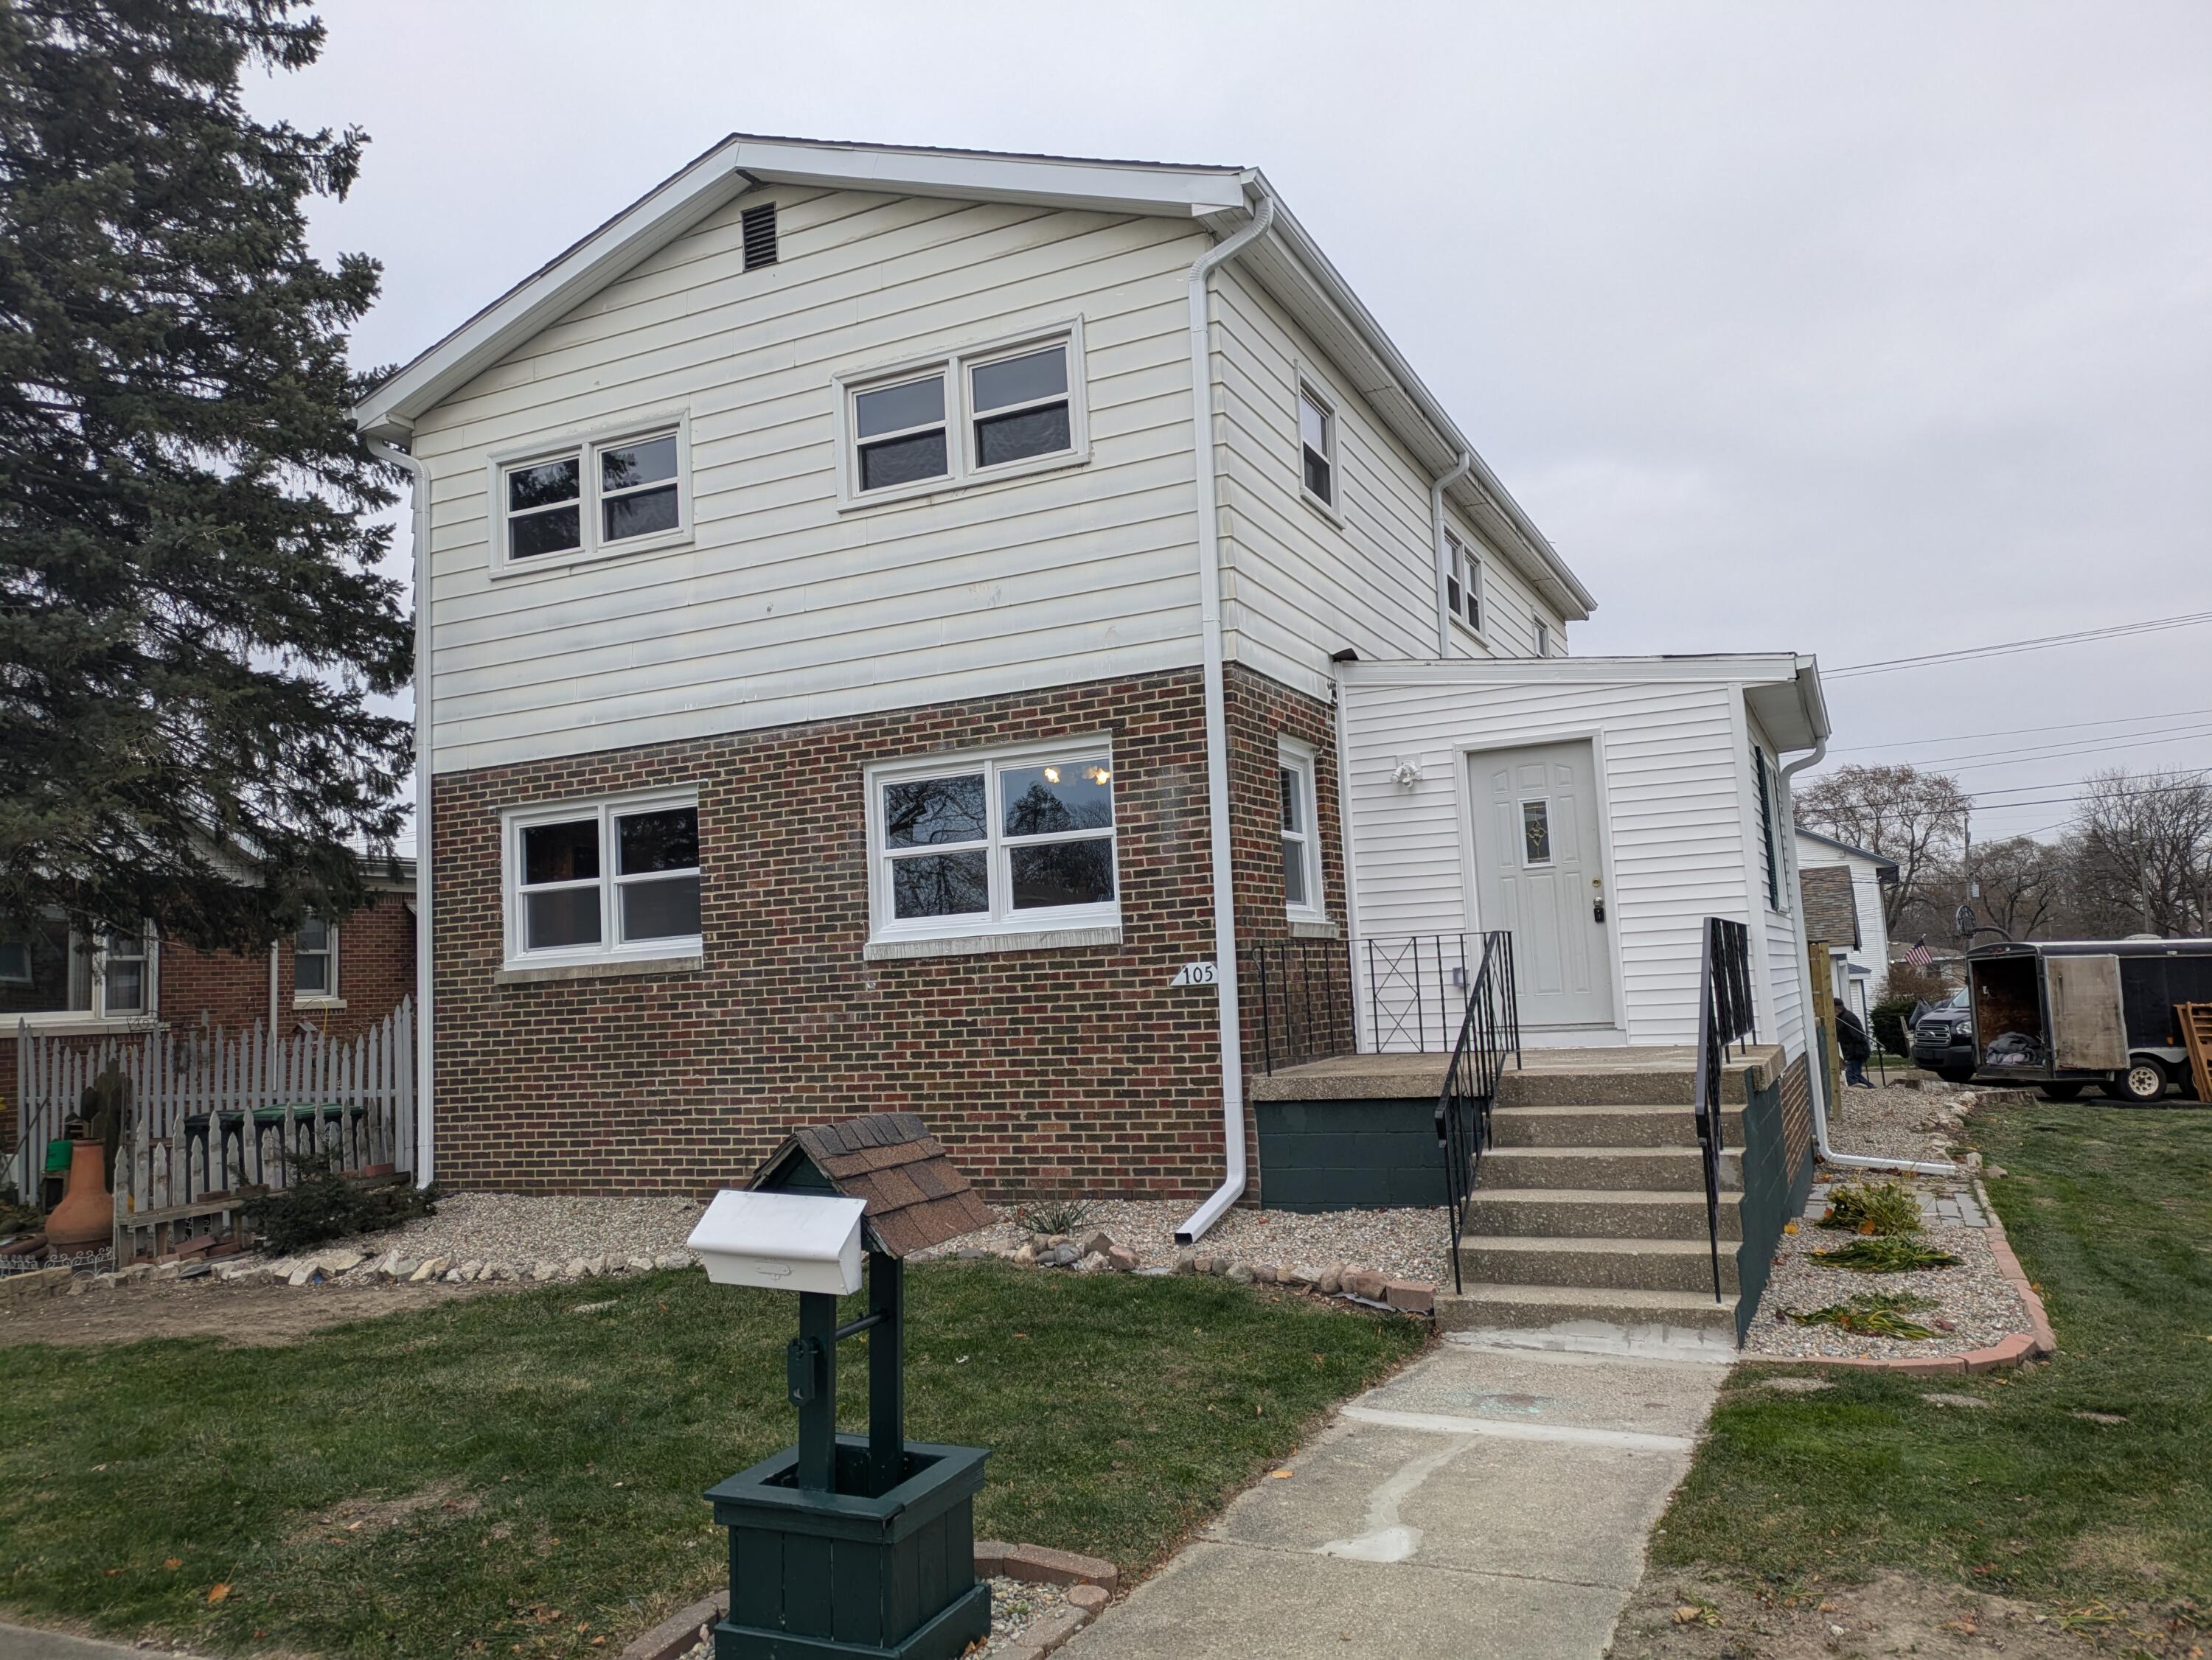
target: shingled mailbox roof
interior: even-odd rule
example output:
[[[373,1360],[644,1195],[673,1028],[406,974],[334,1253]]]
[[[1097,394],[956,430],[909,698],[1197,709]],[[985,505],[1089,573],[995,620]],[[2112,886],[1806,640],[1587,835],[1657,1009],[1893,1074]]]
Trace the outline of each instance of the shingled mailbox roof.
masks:
[[[755,1190],[830,1190],[866,1201],[865,1219],[878,1249],[900,1258],[990,1224],[994,1220],[984,1203],[918,1116],[911,1113],[870,1114],[831,1124],[803,1127],[795,1131],[759,1166],[750,1184]]]
[[[1843,866],[1807,868],[1800,870],[1802,907],[1808,941],[1826,942],[1831,947],[1858,948],[1861,944],[1851,871]]]

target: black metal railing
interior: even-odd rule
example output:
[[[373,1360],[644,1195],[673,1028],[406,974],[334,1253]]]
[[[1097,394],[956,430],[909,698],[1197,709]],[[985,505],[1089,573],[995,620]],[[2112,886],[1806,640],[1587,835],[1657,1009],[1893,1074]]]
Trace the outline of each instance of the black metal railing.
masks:
[[[1255,942],[1239,948],[1240,985],[1250,1039],[1255,1039],[1265,1071],[1272,1075],[1278,1066],[1292,1066],[1353,1053],[1356,1045],[1347,952],[1338,941],[1289,939]]]
[[[1455,1291],[1463,1290],[1459,1254],[1468,1203],[1478,1179],[1481,1156],[1490,1144],[1493,1101],[1508,1054],[1517,1069],[1522,1060],[1511,933],[1501,930],[1482,936],[1482,947],[1436,1108],[1434,1125],[1443,1164]]]
[[[1723,1150],[1723,1109],[1725,1069],[1731,1051],[1757,1039],[1747,924],[1709,917],[1704,924],[1694,1106],[1702,1159],[1716,1302],[1723,1301],[1719,1257],[1720,1160]]]
[[[1456,1039],[1478,959],[1489,936],[1457,932],[1370,936],[1361,940],[1355,960],[1367,1004],[1369,1052],[1443,1052]]]

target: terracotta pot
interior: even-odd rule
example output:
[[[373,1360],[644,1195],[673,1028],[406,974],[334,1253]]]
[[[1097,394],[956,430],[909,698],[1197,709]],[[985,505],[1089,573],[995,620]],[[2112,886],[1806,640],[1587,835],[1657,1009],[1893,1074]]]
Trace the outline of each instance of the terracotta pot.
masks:
[[[47,1219],[46,1229],[49,1250],[73,1251],[111,1241],[114,1227],[114,1206],[106,1179],[104,1146],[98,1142],[79,1142],[74,1145],[64,1197]]]

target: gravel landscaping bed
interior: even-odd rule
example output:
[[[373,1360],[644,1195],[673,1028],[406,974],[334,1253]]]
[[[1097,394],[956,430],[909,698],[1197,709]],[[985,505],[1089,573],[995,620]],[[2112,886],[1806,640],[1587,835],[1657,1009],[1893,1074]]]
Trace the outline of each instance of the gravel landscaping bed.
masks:
[[[1281,1265],[1316,1277],[1332,1264],[1343,1263],[1402,1281],[1440,1287],[1449,1278],[1449,1226],[1441,1207],[1430,1209],[1356,1210],[1313,1214],[1233,1209],[1206,1235],[1195,1250]],[[1172,1264],[1178,1254],[1173,1231],[1196,1207],[1192,1202],[1103,1199],[1090,1203],[1076,1234],[1103,1231],[1134,1251],[1146,1266]],[[1016,1207],[993,1205],[994,1224],[919,1255],[916,1260],[975,1250],[1004,1251],[1019,1247],[1030,1234],[1015,1221]]]
[[[1992,1346],[2009,1336],[2032,1330],[2027,1311],[1996,1263],[1989,1229],[1929,1221],[1914,1241],[1963,1258],[1963,1266],[1892,1274],[1866,1274],[1817,1264],[1810,1254],[1846,1245],[1853,1234],[1814,1226],[1818,1206],[1795,1233],[1782,1236],[1774,1268],[1742,1350],[1745,1359],[1770,1356],[1881,1360],[1954,1355]],[[1784,1310],[1804,1313],[1871,1292],[1907,1292],[1936,1300],[1937,1307],[1905,1317],[1936,1330],[1935,1337],[1917,1342],[1852,1333],[1828,1325],[1802,1325],[1784,1318]],[[1956,1182],[1923,1180],[1914,1185],[1940,1194],[1966,1190]]]
[[[704,1207],[689,1198],[584,1198],[463,1191],[440,1199],[435,1215],[414,1221],[359,1243],[374,1256],[397,1248],[403,1257],[527,1263],[544,1259],[566,1261],[576,1257],[657,1257],[681,1251]]]
[[[1044,1617],[1070,1607],[1066,1587],[1025,1581],[1006,1577],[993,1577],[988,1581],[992,1589],[992,1626],[987,1639],[966,1651],[963,1660],[1013,1660],[1034,1651],[1027,1633]],[[715,1647],[710,1636],[685,1651],[681,1660],[712,1660]]]
[[[1872,1089],[1844,1088],[1833,1106],[1829,1120],[1830,1140],[1837,1152],[1924,1162],[1948,1160],[1949,1146],[1957,1139],[1957,1106],[1972,1099],[1972,1092],[1924,1094],[1915,1082]]]

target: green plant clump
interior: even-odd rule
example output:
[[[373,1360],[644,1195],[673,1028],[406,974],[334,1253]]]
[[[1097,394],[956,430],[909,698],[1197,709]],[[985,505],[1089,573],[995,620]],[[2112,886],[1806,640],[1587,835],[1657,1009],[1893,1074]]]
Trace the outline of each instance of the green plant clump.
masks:
[[[1833,1250],[1809,1253],[1813,1260],[1826,1266],[1869,1274],[1886,1274],[1961,1266],[1961,1257],[1918,1244],[1907,1239],[1876,1235],[1857,1239]]]
[[[1091,1219],[1093,1208],[1089,1203],[1072,1197],[1034,1200],[1018,1206],[1015,1215],[1016,1224],[1029,1233],[1047,1235],[1074,1233],[1082,1228]]]
[[[1923,1225],[1918,1204],[1911,1189],[1899,1181],[1876,1183],[1856,1183],[1837,1188],[1831,1193],[1829,1209],[1819,1223],[1820,1227],[1874,1235],[1893,1235],[1918,1233]]]
[[[1907,1314],[1937,1307],[1936,1300],[1909,1293],[1869,1293],[1805,1313],[1785,1311],[1788,1319],[1802,1325],[1827,1324],[1856,1334],[1915,1341],[1928,1340],[1936,1335],[1932,1330],[1903,1317]]]
[[[282,1255],[309,1250],[343,1238],[387,1229],[419,1216],[434,1215],[437,1195],[435,1187],[417,1189],[404,1182],[368,1183],[349,1175],[340,1167],[334,1149],[294,1156],[289,1162],[290,1184],[245,1206],[245,1214],[267,1251]]]

